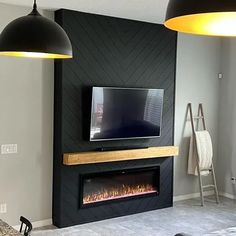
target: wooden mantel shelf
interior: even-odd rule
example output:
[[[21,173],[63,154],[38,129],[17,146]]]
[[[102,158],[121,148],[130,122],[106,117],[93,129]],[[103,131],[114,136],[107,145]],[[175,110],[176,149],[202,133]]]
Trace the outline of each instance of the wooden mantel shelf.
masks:
[[[117,161],[134,160],[152,158],[156,158],[172,156],[178,156],[179,151],[178,147],[174,146],[165,146],[161,147],[153,147],[142,149],[121,150],[117,151],[93,151],[77,153],[65,153],[63,156],[63,164],[66,165],[76,165],[87,164],[98,163],[113,162]]]

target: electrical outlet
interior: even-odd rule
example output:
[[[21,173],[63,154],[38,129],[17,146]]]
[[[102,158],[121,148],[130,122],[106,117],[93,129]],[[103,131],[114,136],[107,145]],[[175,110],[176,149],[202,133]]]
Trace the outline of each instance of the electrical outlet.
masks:
[[[236,184],[236,177],[231,177],[231,182],[232,184]]]
[[[17,144],[5,144],[1,145],[1,154],[13,154],[17,153]]]
[[[6,203],[2,203],[1,205],[0,203],[0,214],[4,214],[7,213],[7,204]]]

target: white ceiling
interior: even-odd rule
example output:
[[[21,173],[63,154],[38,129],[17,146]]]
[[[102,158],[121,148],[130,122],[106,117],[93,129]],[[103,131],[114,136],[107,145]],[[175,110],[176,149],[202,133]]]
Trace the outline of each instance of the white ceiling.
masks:
[[[37,2],[39,8],[44,9],[54,10],[62,8],[70,9],[85,12],[93,13],[124,18],[144,21],[156,23],[163,23],[165,17],[165,13],[168,1],[169,0],[38,0]],[[25,6],[32,6],[33,0],[0,0],[0,2],[10,4]]]

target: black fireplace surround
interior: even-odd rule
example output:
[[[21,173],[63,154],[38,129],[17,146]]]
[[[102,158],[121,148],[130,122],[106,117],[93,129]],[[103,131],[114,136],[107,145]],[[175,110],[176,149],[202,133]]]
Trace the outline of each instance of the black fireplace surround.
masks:
[[[176,43],[177,35],[160,25],[97,15],[67,10],[60,10],[55,12],[55,19],[65,30],[71,39],[74,56],[72,60],[55,60],[54,145],[53,186],[53,224],[59,227],[63,227],[115,217],[173,206],[173,158],[171,157],[93,164],[69,166],[63,165],[63,153],[70,153],[95,150],[99,148],[136,146],[141,147],[169,146],[173,145],[174,129],[175,70],[176,64]],[[101,86],[139,88],[159,88],[165,91],[164,98],[162,128],[160,138],[94,142],[89,141],[91,97],[91,90],[93,86]]]

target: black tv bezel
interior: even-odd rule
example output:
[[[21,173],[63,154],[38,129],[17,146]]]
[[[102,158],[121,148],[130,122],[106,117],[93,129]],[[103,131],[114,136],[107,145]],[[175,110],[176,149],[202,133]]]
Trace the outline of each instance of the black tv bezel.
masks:
[[[89,137],[89,141],[93,142],[106,141],[123,140],[129,140],[146,139],[157,138],[161,137],[162,129],[163,110],[164,100],[164,89],[148,88],[139,88],[115,87],[103,86],[105,87],[97,86],[93,86],[92,89],[91,103],[90,118],[90,126]],[[161,110],[160,127],[160,131],[158,136],[145,136],[122,138],[118,138],[100,139],[91,139],[91,135],[92,119],[92,111],[93,103],[94,89],[96,88],[100,88],[117,89],[121,89],[126,90],[124,89],[131,90],[159,90],[163,91],[162,103]]]

